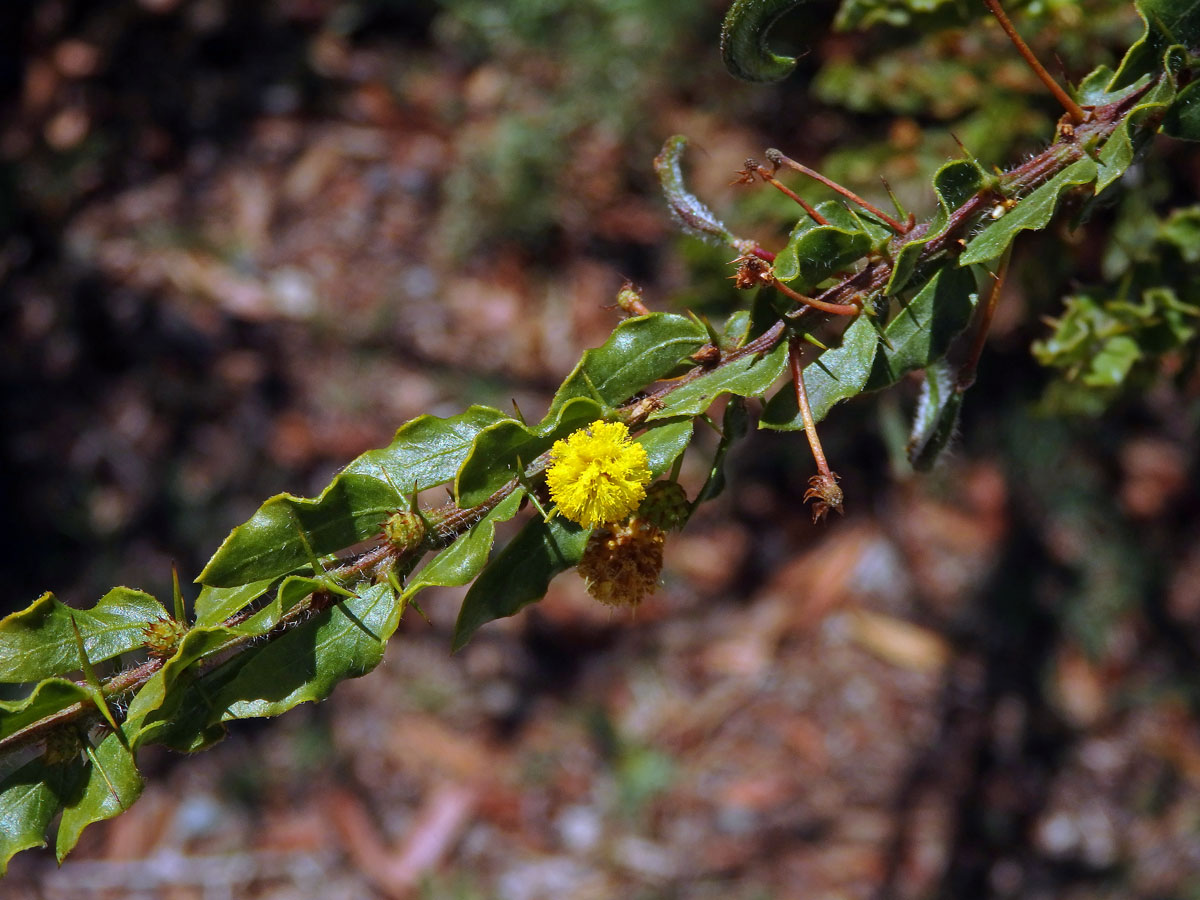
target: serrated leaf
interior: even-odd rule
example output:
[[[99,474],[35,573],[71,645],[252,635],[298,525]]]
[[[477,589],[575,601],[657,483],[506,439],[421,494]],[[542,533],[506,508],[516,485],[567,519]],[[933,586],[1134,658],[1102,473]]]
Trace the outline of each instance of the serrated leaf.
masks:
[[[672,314],[655,313],[628,319],[620,323],[601,347],[585,351],[580,361],[555,394],[545,420],[553,420],[566,402],[575,397],[590,398],[611,410],[625,402],[648,385],[669,375],[707,342],[708,337],[703,325],[688,317]]]
[[[0,877],[6,874],[8,863],[12,856],[25,849],[46,846],[45,832],[50,822],[62,805],[77,789],[83,769],[82,763],[76,762],[52,765],[39,758],[26,764],[0,781]]]
[[[482,430],[510,417],[492,408],[475,406],[459,416],[444,419],[424,415],[402,426],[388,447],[367,452],[349,464],[316,499],[304,499],[283,493],[265,502],[249,521],[233,529],[196,581],[214,587],[234,587],[282,575],[304,567],[316,556],[338,552],[379,532],[380,524],[390,512],[407,503],[408,494],[451,481]]]
[[[494,540],[496,524],[507,521],[516,514],[525,495],[524,489],[518,488],[482,519],[447,547],[438,553],[416,573],[405,587],[404,598],[411,597],[424,588],[432,586],[459,586],[467,583],[476,576],[486,563]]]
[[[692,381],[678,387],[665,397],[663,408],[655,411],[647,418],[651,421],[677,416],[696,416],[704,412],[717,399],[726,393],[741,397],[762,397],[783,373],[787,363],[787,342],[782,340],[773,350],[761,356],[749,354],[700,376]]]
[[[978,296],[975,279],[970,269],[946,267],[939,270],[921,290],[900,309],[884,329],[885,341],[880,342],[871,374],[863,389],[871,391],[882,389],[894,384],[910,372],[924,368],[945,356],[951,342],[970,322]]]
[[[90,703],[91,695],[89,688],[66,679],[58,678],[48,678],[38,683],[27,697],[18,700],[0,701],[0,739],[6,739],[32,724],[77,703]]]
[[[108,592],[89,610],[74,610],[47,593],[24,610],[11,614],[0,621],[0,682],[30,682],[80,669],[81,665],[72,619],[77,623],[89,661],[95,663],[138,649],[144,645],[144,628],[167,613],[157,600],[145,592],[119,587]]]
[[[452,645],[454,651],[461,649],[481,626],[496,619],[513,615],[525,606],[543,597],[552,578],[559,573],[578,564],[591,532],[559,516],[547,522],[540,517],[530,520],[510,543],[489,563],[468,591],[457,618]]]
[[[792,283],[795,289],[804,292],[859,260],[879,241],[868,232],[862,221],[839,202],[827,201],[818,205],[817,212],[828,221],[828,225],[820,225],[808,217],[801,219],[793,229],[786,245],[778,254],[773,264],[773,272],[780,281]]]
[[[1097,177],[1097,165],[1091,158],[1083,158],[1071,164],[1025,197],[1012,209],[986,227],[983,231],[969,242],[966,249],[959,259],[959,265],[964,266],[990,262],[1000,257],[1021,230],[1041,230],[1050,222],[1063,192],[1074,186],[1089,184]]]
[[[957,388],[958,373],[943,361],[928,367],[907,449],[910,462],[917,471],[927,471],[931,469],[953,438],[956,431],[963,395]]]
[[[858,316],[843,333],[841,346],[824,352],[804,368],[803,376],[814,420],[821,421],[836,403],[857,395],[863,390],[872,371],[879,342],[878,334],[872,321],[864,314]],[[789,383],[779,390],[767,403],[760,422],[760,428],[785,431],[802,430],[804,426],[796,402],[794,386]]]
[[[480,505],[511,480],[519,475],[518,463],[526,465],[552,446],[555,441],[604,417],[605,413],[601,406],[590,397],[574,396],[559,406],[539,424],[531,427],[515,420],[503,421],[483,430],[479,435],[456,477],[454,487],[456,503],[461,509]]]
[[[142,792],[143,781],[137,769],[133,753],[123,745],[117,734],[109,734],[91,754],[82,790],[65,804],[56,839],[56,856],[60,863],[75,846],[85,828],[95,822],[115,817],[129,808]]]
[[[654,162],[654,168],[670,210],[684,232],[699,239],[733,246],[737,241],[728,229],[704,203],[687,189],[681,167],[682,154],[687,144],[687,137],[680,135],[675,135],[667,139]]]

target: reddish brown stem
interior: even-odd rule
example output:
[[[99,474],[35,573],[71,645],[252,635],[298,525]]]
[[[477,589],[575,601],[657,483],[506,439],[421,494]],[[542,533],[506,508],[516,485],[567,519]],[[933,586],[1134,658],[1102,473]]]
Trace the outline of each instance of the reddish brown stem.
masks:
[[[979,325],[973,339],[969,353],[960,370],[956,390],[961,393],[969,389],[974,382],[978,365],[995,313],[1005,280],[1011,255],[1011,244],[1002,258],[999,266],[993,277],[993,281],[986,301],[981,312]]]
[[[754,169],[763,181],[770,184],[782,193],[787,196],[803,208],[810,218],[819,225],[829,225],[828,220],[818,212],[815,208],[796,193],[774,177],[773,173],[760,165]]]
[[[1017,32],[998,0],[982,0],[998,22],[1025,61],[1065,110],[1068,115],[1075,124],[1080,124],[1086,120],[1085,112],[1054,79],[1036,57]]]
[[[843,493],[838,484],[838,476],[830,469],[820,442],[805,385],[800,357],[800,338],[792,337],[789,344],[789,367],[794,386],[798,408],[806,435],[818,472],[809,482],[809,487],[802,498],[806,501],[813,499],[817,501],[813,507],[813,522],[819,521],[833,508],[843,513]]]
[[[858,315],[862,308],[855,304],[838,304],[826,302],[820,299],[807,297],[794,290],[784,283],[775,278],[772,273],[768,272],[762,277],[765,281],[798,303],[835,315]]]
[[[911,229],[913,223],[903,224],[853,192],[810,168],[788,157],[776,149],[770,149],[765,152],[769,160],[777,166],[784,165],[810,177],[845,197],[885,223],[898,235],[907,234]]]

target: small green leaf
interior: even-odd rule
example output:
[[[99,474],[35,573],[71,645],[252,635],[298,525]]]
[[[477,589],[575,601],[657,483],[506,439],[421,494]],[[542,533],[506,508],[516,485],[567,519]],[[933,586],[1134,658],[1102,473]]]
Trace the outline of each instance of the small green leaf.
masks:
[[[30,682],[79,670],[80,662],[72,620],[76,622],[89,660],[95,663],[138,649],[144,645],[144,627],[165,615],[162,605],[148,594],[119,586],[110,591],[89,610],[74,610],[47,593],[24,610],[11,614],[0,621],[0,682]]]
[[[851,398],[862,392],[872,372],[879,343],[878,334],[872,321],[864,314],[857,316],[843,334],[841,346],[826,351],[805,367],[803,375],[814,420],[821,421],[836,403]],[[796,402],[794,386],[789,383],[777,392],[766,404],[759,428],[785,431],[802,430],[804,426]]]
[[[1179,45],[1193,49],[1200,45],[1200,5],[1193,0],[1136,0],[1135,5],[1145,25],[1143,36],[1129,49],[1110,85],[1110,91],[1132,83],[1145,74],[1157,75],[1162,70],[1162,61],[1168,46]]]
[[[677,458],[688,446],[692,438],[693,426],[690,416],[676,420],[656,423],[636,438],[636,442],[643,446],[647,454],[647,464],[650,469],[652,478],[656,478],[667,472],[672,466]]]
[[[380,662],[387,642],[398,626],[403,605],[389,584],[382,583],[363,587],[357,595],[342,601],[252,653],[245,653],[231,663],[237,674],[227,680],[210,696],[213,708],[220,711],[221,720],[280,715],[301,703],[322,701],[341,680],[366,675]]]
[[[914,468],[919,471],[929,471],[955,436],[963,395],[957,388],[958,373],[943,361],[928,367],[922,392],[914,419],[913,430],[907,447],[909,459]]]
[[[909,372],[927,367],[944,356],[953,340],[969,323],[978,297],[975,278],[970,269],[946,267],[939,270],[915,296],[900,308],[884,330],[886,341],[880,342],[870,377],[863,389],[873,391],[893,385]]]
[[[33,760],[0,781],[0,877],[6,874],[9,860],[18,852],[33,847],[45,847],[47,827],[64,802],[76,791],[83,769],[83,764],[79,762],[52,765],[39,758]]]
[[[1097,165],[1091,158],[1084,158],[1073,163],[1025,197],[1013,208],[989,225],[969,243],[959,260],[961,266],[991,262],[1000,257],[1019,232],[1025,230],[1039,230],[1045,228],[1056,210],[1061,195],[1072,186],[1090,184],[1097,176]]]
[[[917,262],[929,241],[942,234],[953,212],[992,180],[973,160],[956,160],[945,164],[933,176],[933,185],[939,204],[937,211],[927,228],[917,230],[914,237],[905,242],[896,256],[886,292],[887,296],[896,296],[907,287],[914,274]]]
[[[0,739],[5,739],[34,723],[77,703],[90,703],[91,694],[88,688],[63,678],[48,678],[38,683],[31,693],[23,699],[8,701],[0,701]]]
[[[409,598],[428,586],[459,586],[467,583],[476,576],[486,563],[493,543],[496,524],[507,521],[516,514],[525,495],[524,489],[518,488],[464,534],[459,537],[449,546],[437,553],[405,586],[404,597]]]
[[[504,485],[519,475],[518,464],[526,465],[552,446],[555,441],[604,417],[604,411],[591,397],[575,396],[560,405],[537,426],[529,427],[515,420],[506,420],[483,430],[477,437],[455,480],[455,503],[462,508],[477,506],[483,503]]]
[[[739,397],[734,397],[726,406],[722,423],[722,434],[705,482],[692,503],[693,512],[702,503],[719,496],[725,486],[724,462],[729,448],[735,441],[744,437],[748,429],[749,417],[745,401]]]
[[[725,394],[732,394],[739,397],[762,397],[783,373],[787,363],[787,342],[782,339],[773,350],[761,356],[748,354],[730,363],[703,374],[691,381],[676,388],[665,397],[664,406],[647,417],[649,421],[682,415],[691,416],[701,415],[716,399]]]
[[[1179,92],[1168,108],[1162,124],[1163,132],[1174,138],[1191,141],[1200,141],[1200,82],[1192,82]]]
[[[142,792],[143,781],[136,767],[133,753],[124,746],[117,734],[109,734],[93,752],[82,791],[65,803],[56,841],[56,856],[60,863],[75,846],[85,828],[95,822],[115,817],[129,808]]]
[[[784,79],[796,68],[797,58],[777,55],[768,48],[767,39],[769,32],[781,17],[800,4],[803,0],[735,0],[728,10],[722,26],[721,39],[722,58],[728,71],[737,78],[752,82],[770,82]]]
[[[381,522],[414,492],[453,480],[481,430],[511,417],[487,407],[475,406],[459,416],[443,419],[425,415],[401,426],[389,447],[364,453],[341,471],[317,499],[304,499],[283,493],[265,502],[250,520],[234,529],[196,580],[212,587],[233,587],[275,577],[305,567],[315,557],[337,552],[378,533]]]
[[[577,564],[585,548],[590,532],[558,516],[547,522],[538,517],[529,521],[513,540],[492,560],[475,581],[464,600],[455,627],[452,648],[456,651],[465,646],[477,629],[488,622],[513,615],[526,605],[542,599],[553,576]]]
[[[681,167],[682,154],[687,144],[687,137],[675,134],[665,142],[659,154],[654,161],[654,168],[670,210],[684,232],[702,240],[735,246],[736,240],[728,229],[704,203],[687,189]]]
[[[195,607],[196,626],[218,625],[240,611],[267,591],[273,582],[274,578],[269,578],[229,588],[218,588],[205,585],[197,596]]]
[[[806,216],[800,220],[794,228],[785,247],[779,252],[773,264],[773,272],[779,280],[791,283],[796,290],[804,292],[817,285],[837,272],[850,266],[864,256],[879,240],[868,232],[863,222],[840,203],[828,200],[818,206],[817,210],[830,224],[820,225]]]
[[[585,351],[579,363],[567,377],[553,399],[545,421],[553,420],[568,400],[578,397],[587,397],[611,409],[619,406],[648,385],[671,374],[708,341],[704,326],[688,317],[672,314],[654,313],[622,321],[601,347]]]

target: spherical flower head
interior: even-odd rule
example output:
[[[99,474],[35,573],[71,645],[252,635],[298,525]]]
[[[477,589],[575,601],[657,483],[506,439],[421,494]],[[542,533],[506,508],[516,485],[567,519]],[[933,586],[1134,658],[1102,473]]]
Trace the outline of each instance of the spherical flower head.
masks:
[[[631,439],[625,424],[597,421],[555,443],[551,451],[552,462],[547,471],[547,484],[551,497],[562,515],[588,528],[619,522],[636,509],[646,494],[645,486],[651,479],[646,450]]]
[[[589,594],[605,605],[616,607],[636,607],[648,596],[654,593],[663,565],[664,532],[653,523],[636,515],[624,524],[593,530],[576,570],[585,580]]]

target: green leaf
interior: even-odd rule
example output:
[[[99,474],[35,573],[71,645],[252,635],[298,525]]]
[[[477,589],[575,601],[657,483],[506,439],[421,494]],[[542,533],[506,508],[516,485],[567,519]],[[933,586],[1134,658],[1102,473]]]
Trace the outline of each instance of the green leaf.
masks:
[[[1123,175],[1151,136],[1150,130],[1139,127],[1147,117],[1162,115],[1165,107],[1169,106],[1175,97],[1175,83],[1173,77],[1164,76],[1138,100],[1136,104],[1125,116],[1107,140],[1098,155],[1099,167],[1095,192],[1098,194]]]
[[[957,389],[958,373],[943,361],[928,367],[907,449],[910,462],[917,471],[929,471],[954,437],[964,394]]]
[[[1193,49],[1200,45],[1200,4],[1193,0],[1136,0],[1135,5],[1145,25],[1143,36],[1129,49],[1109,87],[1112,90],[1132,83],[1145,74],[1157,75],[1161,71],[1163,56],[1169,46],[1178,45]]]
[[[1193,82],[1180,91],[1167,110],[1162,126],[1163,132],[1174,138],[1192,141],[1200,141],[1200,82]]]
[[[144,643],[143,628],[167,614],[161,604],[148,594],[119,586],[110,591],[89,610],[74,610],[47,593],[24,610],[11,614],[0,621],[0,682],[31,682],[81,669],[81,662],[71,620],[73,614],[89,660],[95,663],[141,648]]]
[[[38,683],[29,696],[18,700],[0,701],[0,739],[8,738],[30,725],[77,703],[90,703],[91,695],[89,688],[63,678],[49,678]]]
[[[783,373],[787,363],[787,341],[782,339],[773,350],[763,355],[748,354],[730,363],[703,374],[691,381],[676,388],[665,397],[663,408],[655,411],[648,417],[648,421],[683,415],[690,416],[700,415],[717,399],[726,393],[740,397],[759,397],[764,395]]]
[[[863,222],[839,202],[827,201],[817,206],[817,212],[830,223],[821,226],[807,216],[800,220],[794,228],[785,247],[779,252],[773,264],[773,272],[778,279],[785,282],[797,282],[793,286],[796,290],[804,292],[860,259],[879,241],[868,232]]]
[[[140,795],[143,788],[143,781],[136,767],[133,753],[124,746],[117,734],[109,734],[90,755],[91,759],[82,791],[67,802],[63,810],[56,841],[56,856],[60,863],[75,846],[84,829],[92,823],[114,817],[127,810]]]
[[[781,17],[800,4],[803,0],[736,0],[729,8],[723,23],[720,42],[723,61],[728,71],[736,77],[749,82],[770,82],[783,80],[796,68],[797,58],[774,54],[767,45],[767,35]]]
[[[323,579],[291,575],[282,581],[273,600],[245,621],[233,626],[218,625],[194,626],[181,640],[175,652],[135,695],[129,705],[124,726],[132,746],[136,747],[162,740],[180,741],[176,719],[187,720],[187,716],[181,713],[189,702],[207,709],[208,697],[195,689],[185,694],[186,687],[198,673],[192,665],[204,657],[219,654],[233,646],[267,634],[285,614],[303,598],[327,586]],[[223,729],[212,720],[201,717],[193,722],[195,740],[184,745],[174,744],[178,749],[197,749],[223,735]]]
[[[8,863],[12,856],[24,849],[46,846],[45,834],[47,827],[64,802],[76,790],[82,771],[82,763],[47,764],[42,758],[33,760],[0,781],[0,877],[6,874]]]
[[[678,456],[687,448],[692,438],[693,426],[691,418],[687,417],[678,420],[657,423],[634,439],[643,446],[647,454],[647,463],[653,479],[659,477],[670,469]]]
[[[455,502],[461,509],[480,505],[507,483],[519,475],[518,462],[524,467],[551,447],[555,441],[604,417],[604,411],[592,398],[576,395],[552,410],[545,420],[532,428],[516,420],[506,420],[483,430],[477,437],[455,480]]]
[[[748,429],[749,417],[745,401],[739,397],[735,397],[726,406],[722,423],[722,434],[705,482],[692,503],[693,512],[702,503],[719,496],[725,486],[724,462],[729,448],[733,442],[745,436]]]
[[[1013,208],[989,225],[969,243],[959,260],[961,266],[991,262],[1000,257],[1021,230],[1039,230],[1046,227],[1054,213],[1061,195],[1072,186],[1090,184],[1097,176],[1097,165],[1091,158],[1084,158],[1073,163],[1025,197]]]
[[[382,583],[363,587],[357,595],[345,599],[254,652],[241,655],[231,665],[237,671],[211,697],[213,708],[221,711],[222,720],[279,715],[302,703],[322,701],[341,680],[366,675],[382,660],[385,645],[398,625],[403,605],[389,584]]]
[[[805,367],[803,376],[814,421],[821,421],[836,403],[855,396],[864,389],[872,372],[879,339],[875,326],[867,315],[863,314],[855,318],[843,334],[841,346],[826,351]],[[802,430],[804,426],[796,402],[794,386],[788,383],[767,402],[760,423],[760,428],[785,431]]]
[[[896,256],[886,292],[887,296],[896,296],[907,287],[914,275],[917,262],[927,243],[942,234],[953,212],[977,192],[993,181],[973,160],[956,160],[945,164],[934,174],[933,185],[939,204],[938,209],[927,228],[915,230],[913,237],[904,244]]]
[[[970,269],[946,267],[939,270],[921,290],[898,311],[884,330],[885,341],[880,342],[871,374],[863,389],[873,391],[893,385],[908,373],[926,367],[945,356],[952,340],[969,324],[978,297],[975,278]]]
[[[205,585],[201,590],[195,602],[195,625],[200,626],[217,625],[236,614],[267,591],[273,582],[273,577],[230,588],[217,588]]]
[[[518,488],[484,517],[450,545],[435,555],[405,586],[404,597],[408,598],[428,586],[459,586],[467,583],[475,577],[486,563],[493,544],[496,524],[509,520],[516,514],[525,495],[524,489]]]
[[[282,575],[308,565],[314,557],[337,552],[379,532],[380,523],[412,493],[452,480],[469,453],[478,434],[490,425],[511,418],[492,408],[475,406],[459,416],[443,419],[425,415],[401,426],[389,447],[365,453],[349,464],[316,499],[304,499],[283,493],[265,502],[250,520],[234,529],[196,580],[212,587],[234,587]]]
[[[455,627],[452,648],[455,652],[464,647],[478,628],[495,619],[513,615],[523,607],[542,598],[553,576],[577,564],[584,551],[590,532],[558,516],[548,522],[539,517],[529,521],[513,540],[492,560],[475,581],[464,600]]]
[[[671,374],[708,341],[707,333],[701,324],[688,317],[672,314],[655,313],[628,319],[620,323],[601,347],[585,351],[580,361],[557,391],[544,421],[553,421],[568,400],[578,397],[590,398],[609,410],[620,405],[650,384]]]
[[[705,204],[687,189],[681,167],[682,154],[687,144],[687,137],[675,134],[665,142],[659,154],[654,161],[654,168],[670,210],[684,232],[701,240],[734,246],[738,242],[728,229]]]

